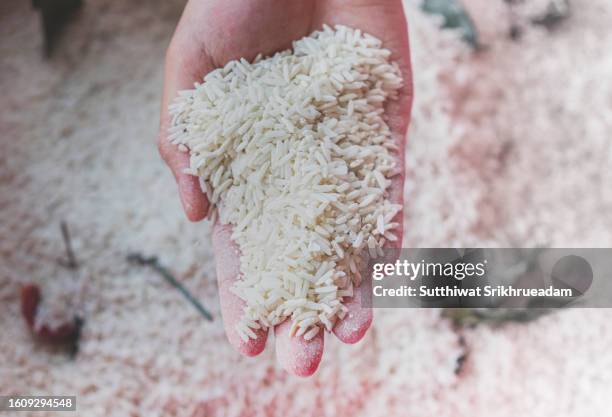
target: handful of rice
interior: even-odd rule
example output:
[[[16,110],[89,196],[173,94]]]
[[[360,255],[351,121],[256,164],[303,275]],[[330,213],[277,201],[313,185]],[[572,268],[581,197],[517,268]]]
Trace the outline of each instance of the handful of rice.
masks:
[[[387,190],[391,177],[398,174],[393,155],[396,148],[383,115],[385,101],[397,98],[402,81],[397,64],[389,62],[390,51],[382,48],[381,40],[344,26],[326,27],[294,42],[293,48],[268,58],[257,57],[252,64],[243,59],[232,61],[206,75],[203,84],[196,83],[193,90],[182,91],[169,109],[173,118],[169,139],[182,150],[190,152],[190,174],[198,176],[212,207],[209,216],[233,227],[233,238],[241,249],[241,276],[232,289],[246,303],[243,317],[235,329],[243,339],[256,338],[253,329],[272,327],[291,317],[291,334],[311,339],[324,327],[328,332],[347,312],[342,299],[350,296],[361,281],[360,271],[370,257],[380,255],[384,242],[398,239],[391,231],[398,225],[391,221],[402,207],[387,200]]]

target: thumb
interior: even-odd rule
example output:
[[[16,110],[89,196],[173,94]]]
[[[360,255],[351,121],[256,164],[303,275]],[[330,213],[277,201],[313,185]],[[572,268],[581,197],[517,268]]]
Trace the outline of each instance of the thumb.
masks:
[[[195,80],[210,69],[205,59],[198,65],[185,65],[183,54],[176,52],[177,47],[170,46],[166,54],[164,83],[160,119],[160,131],[158,137],[158,149],[161,156],[173,173],[178,186],[179,195],[187,218],[192,221],[202,220],[207,214],[209,203],[199,184],[198,178],[184,172],[185,168],[189,167],[189,152],[181,152],[177,146],[169,142],[167,137],[169,128],[171,123],[168,106],[180,90],[192,88]],[[193,76],[197,72],[200,76]]]

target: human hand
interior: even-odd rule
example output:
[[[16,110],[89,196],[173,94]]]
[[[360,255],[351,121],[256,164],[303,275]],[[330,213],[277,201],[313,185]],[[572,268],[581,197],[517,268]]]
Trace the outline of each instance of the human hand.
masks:
[[[243,57],[250,61],[260,52],[265,56],[291,47],[291,42],[322,28],[323,24],[333,25],[340,24],[359,29],[381,39],[384,47],[392,51],[392,59],[399,64],[405,82],[397,100],[387,104],[386,112],[393,139],[398,145],[397,163],[402,173],[392,178],[389,199],[394,203],[403,204],[405,134],[409,122],[412,97],[411,73],[407,29],[401,0],[306,0],[298,1],[270,0],[190,0],[186,6],[166,54],[164,87],[158,147],[161,155],[174,174],[185,213],[191,221],[199,221],[206,216],[209,203],[201,190],[196,177],[183,173],[183,169],[189,166],[189,155],[180,151],[167,141],[166,133],[170,124],[168,106],[180,90],[193,88],[193,83],[202,80],[204,75],[231,60]],[[267,337],[267,330],[256,330],[257,338],[244,342],[235,331],[235,325],[241,316],[244,302],[231,292],[230,288],[240,275],[239,248],[231,239],[231,227],[215,224],[213,234],[213,246],[215,254],[222,312],[228,341],[240,352],[251,357],[264,350]],[[277,358],[286,370],[301,377],[311,375],[317,368],[322,356],[325,332],[319,332],[312,340],[289,336],[289,319],[275,328]],[[345,303],[349,310],[344,320],[339,321],[332,332],[344,343],[355,343],[362,338],[372,321],[372,311],[361,307],[359,290],[353,298]],[[397,246],[401,246],[403,214],[401,210],[393,221],[399,223]]]

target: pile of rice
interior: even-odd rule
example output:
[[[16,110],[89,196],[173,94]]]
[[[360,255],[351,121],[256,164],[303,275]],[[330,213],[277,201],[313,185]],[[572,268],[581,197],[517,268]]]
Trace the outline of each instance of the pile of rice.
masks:
[[[195,89],[181,92],[169,109],[173,118],[169,140],[190,154],[190,174],[198,176],[212,206],[210,217],[233,226],[233,238],[242,250],[240,262],[242,276],[232,289],[246,303],[243,319],[236,327],[242,339],[255,338],[254,329],[273,327],[291,316],[291,334],[311,339],[324,327],[328,331],[347,313],[342,298],[352,296],[354,287],[361,282],[360,271],[368,257],[380,255],[385,242],[398,240],[392,230],[398,226],[393,220],[402,207],[387,200],[390,178],[400,173],[394,162],[396,148],[383,114],[385,101],[397,98],[402,82],[397,64],[389,61],[390,51],[381,47],[381,41],[361,31],[342,26],[325,27],[293,43],[294,48],[264,59],[259,55],[252,64],[243,59],[234,61],[206,75],[202,84],[196,83]]]

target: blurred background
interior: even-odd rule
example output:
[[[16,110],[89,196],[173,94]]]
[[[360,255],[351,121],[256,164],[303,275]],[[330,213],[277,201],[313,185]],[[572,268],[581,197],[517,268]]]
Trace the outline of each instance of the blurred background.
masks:
[[[225,340],[219,311],[208,223],[191,224],[184,218],[173,180],[157,154],[156,143],[164,52],[185,2],[176,0],[34,0],[4,0],[0,5],[0,343],[0,394],[77,395],[77,416],[450,416],[608,416],[612,368],[611,310],[574,309],[536,317],[461,315],[439,310],[375,310],[375,324],[361,343],[348,347],[329,337],[319,371],[308,380],[289,376],[275,362],[273,348],[256,358],[240,357]],[[535,247],[612,247],[612,82],[612,3],[608,0],[406,0],[415,79],[415,100],[407,150],[405,247]],[[214,316],[211,323],[171,286],[174,281]],[[157,262],[133,263],[126,258],[132,253],[157,257]],[[158,266],[165,267],[171,278],[161,276]]]

